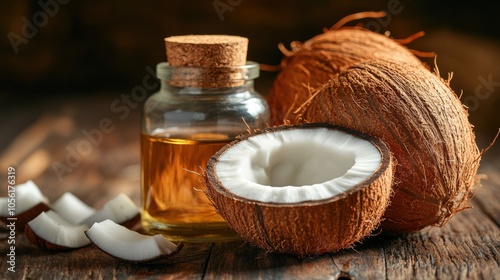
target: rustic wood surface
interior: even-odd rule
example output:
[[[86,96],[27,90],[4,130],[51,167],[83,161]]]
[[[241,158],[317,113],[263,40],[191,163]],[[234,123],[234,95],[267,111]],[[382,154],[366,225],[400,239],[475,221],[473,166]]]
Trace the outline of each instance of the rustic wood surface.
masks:
[[[413,234],[391,237],[375,235],[352,248],[344,251],[301,259],[290,255],[268,253],[256,247],[242,242],[203,244],[187,244],[178,255],[159,263],[142,265],[120,261],[106,255],[93,246],[64,253],[43,251],[31,245],[22,233],[16,235],[16,260],[15,273],[8,271],[9,266],[5,261],[9,246],[6,241],[7,229],[2,229],[0,273],[0,279],[237,279],[500,279],[500,187],[499,156],[487,156],[488,161],[482,164],[480,172],[489,176],[470,203],[471,208],[457,214],[444,227],[426,229]],[[18,112],[10,110],[11,120],[17,120],[17,124],[3,125],[1,133],[8,140],[0,158],[0,178],[5,178],[7,167],[14,166],[18,183],[32,178],[52,202],[68,190],[90,205],[99,208],[106,201],[122,191],[139,204],[139,130],[140,108],[122,102],[119,94],[66,100],[59,102],[53,101]],[[94,137],[94,144],[85,148],[86,132],[95,132],[97,128],[102,134],[102,139]],[[100,125],[103,119],[110,120],[113,131],[101,130]],[[6,183],[2,181],[0,195],[6,196]],[[112,109],[113,102],[124,107],[120,111]],[[54,166],[66,165],[67,169],[56,171]],[[67,156],[76,150],[78,155]]]

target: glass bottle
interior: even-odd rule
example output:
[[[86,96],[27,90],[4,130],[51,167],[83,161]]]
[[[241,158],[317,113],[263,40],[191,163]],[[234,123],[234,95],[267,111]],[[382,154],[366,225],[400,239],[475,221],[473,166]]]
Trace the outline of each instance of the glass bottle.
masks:
[[[266,101],[254,89],[254,79],[259,76],[259,65],[253,61],[241,66],[215,67],[187,67],[171,66],[166,62],[157,64],[157,76],[161,81],[161,89],[145,102],[143,110],[141,141],[142,223],[145,230],[151,233],[162,233],[172,241],[193,242],[204,242],[227,241],[238,239],[237,235],[229,229],[221,216],[217,214],[204,192],[205,188],[203,174],[208,160],[215,152],[241,134],[247,134],[248,128],[255,129],[266,127],[269,122],[269,110]]]

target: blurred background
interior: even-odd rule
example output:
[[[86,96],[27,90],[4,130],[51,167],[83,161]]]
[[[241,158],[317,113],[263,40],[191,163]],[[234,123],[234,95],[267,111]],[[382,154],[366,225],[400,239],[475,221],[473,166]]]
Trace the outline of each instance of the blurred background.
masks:
[[[124,1],[16,0],[2,0],[0,6],[0,153],[13,145],[15,137],[48,111],[69,110],[67,104],[83,104],[83,111],[91,116],[96,109],[109,107],[110,103],[142,83],[148,69],[154,69],[157,63],[166,60],[163,39],[168,36],[190,34],[226,34],[246,36],[249,40],[248,60],[274,65],[279,64],[282,56],[276,45],[281,42],[286,45],[295,40],[304,41],[322,32],[322,28],[329,27],[346,15],[363,11],[388,11],[388,17],[377,21],[370,20],[372,28],[380,32],[389,31],[393,38],[405,38],[419,31],[425,31],[427,35],[409,44],[412,49],[436,52],[441,76],[447,77],[449,71],[454,73],[451,85],[464,103],[470,107],[470,119],[475,127],[480,148],[487,147],[500,127],[500,24],[497,18],[500,10],[500,2],[479,0],[471,2],[443,1],[380,0],[372,1],[293,0],[285,1],[244,0],[164,1]],[[263,72],[256,82],[257,91],[266,94],[276,73]],[[499,157],[500,142],[486,156],[495,159]],[[138,127],[129,127],[132,133],[138,133]]]

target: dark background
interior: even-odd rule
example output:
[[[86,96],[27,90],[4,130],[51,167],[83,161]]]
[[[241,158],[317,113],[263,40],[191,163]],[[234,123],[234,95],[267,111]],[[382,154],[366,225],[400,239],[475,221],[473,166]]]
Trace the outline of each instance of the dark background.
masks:
[[[0,5],[0,153],[12,139],[3,135],[14,135],[37,117],[37,113],[68,102],[94,95],[102,96],[105,101],[114,98],[140,84],[148,66],[154,69],[157,63],[165,60],[163,38],[167,36],[189,34],[228,34],[246,36],[250,39],[248,59],[267,64],[278,64],[282,57],[276,45],[281,42],[287,46],[293,40],[304,41],[322,32],[322,28],[331,26],[344,16],[355,12],[388,10],[388,5],[398,5],[402,11],[386,19],[380,31],[389,30],[393,38],[405,38],[419,31],[426,31],[426,36],[408,44],[410,48],[422,51],[436,51],[441,75],[446,78],[448,72],[455,73],[451,85],[463,101],[477,101],[469,119],[475,125],[480,148],[484,148],[492,139],[500,126],[500,24],[498,18],[500,3],[491,1],[419,1],[413,0],[385,1],[336,1],[326,0],[310,1],[302,0],[280,1],[222,0],[192,1],[68,1],[44,0],[40,1],[4,0]],[[15,47],[11,43],[13,34],[22,35],[27,22],[41,22],[24,42]],[[262,73],[256,85],[259,92],[266,95],[275,73]],[[482,80],[494,81],[487,97],[477,98],[477,89]],[[221,17],[213,4],[232,6]],[[33,16],[48,13],[46,20]],[[52,3],[48,8],[43,8],[44,3]]]

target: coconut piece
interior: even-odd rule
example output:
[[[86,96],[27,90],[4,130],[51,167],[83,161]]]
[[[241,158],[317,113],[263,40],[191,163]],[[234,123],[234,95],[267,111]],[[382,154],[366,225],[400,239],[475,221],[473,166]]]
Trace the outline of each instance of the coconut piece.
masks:
[[[73,224],[77,225],[82,223],[86,219],[93,215],[97,211],[91,207],[86,204],[73,194],[69,192],[65,192],[60,198],[51,204],[51,209],[55,211],[62,217],[67,221]]]
[[[219,214],[227,221],[228,225],[246,240],[266,250],[305,256],[340,250],[351,246],[365,237],[377,227],[390,199],[393,168],[390,154],[384,143],[361,133],[338,127],[321,124],[308,124],[270,128],[240,137],[220,150],[209,160],[206,171],[207,195],[212,201]]]
[[[97,222],[101,222],[105,220],[109,219],[117,223],[127,227],[132,228],[139,221],[140,217],[140,212],[138,208],[132,200],[124,193],[121,193],[115,197],[107,202],[105,204],[102,208],[80,223],[90,226]]]
[[[467,204],[473,193],[480,156],[472,127],[468,120],[467,111],[449,85],[438,76],[424,68],[390,61],[375,60],[354,65],[342,72],[314,96],[304,108],[303,118],[310,122],[327,122],[370,134],[384,141],[397,161],[393,199],[386,212],[382,227],[386,233],[391,232],[395,234],[413,232],[432,225],[442,226],[457,212],[467,208]]]
[[[43,195],[38,186],[33,181],[29,180],[24,183],[15,186],[15,197],[4,197],[0,198],[0,219],[7,224],[10,218],[16,221],[16,229],[19,231],[23,231],[27,222],[38,216],[41,212],[49,210],[49,201],[47,197]]]
[[[90,240],[86,237],[85,232],[89,227],[85,225],[75,225],[67,221],[57,213],[51,210],[43,212],[34,219],[26,224],[25,231],[27,237],[30,242],[42,249],[58,251],[64,251],[83,247],[91,244]]]
[[[181,243],[177,245],[170,241],[160,234],[152,236],[148,235],[143,235],[137,232],[130,230],[123,226],[117,224],[109,219],[104,221],[96,223],[88,230],[85,232],[89,239],[102,251],[109,255],[123,260],[135,262],[149,262],[156,261],[162,258],[169,257],[179,252],[184,245]]]

